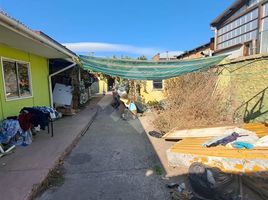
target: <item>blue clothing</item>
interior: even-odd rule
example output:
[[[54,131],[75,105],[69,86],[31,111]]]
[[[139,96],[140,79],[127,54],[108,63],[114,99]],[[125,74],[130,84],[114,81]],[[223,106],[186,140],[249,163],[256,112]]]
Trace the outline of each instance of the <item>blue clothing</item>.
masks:
[[[137,108],[135,104],[134,103],[130,103],[129,110],[132,111],[137,110]]]
[[[253,145],[247,142],[246,142],[236,141],[238,142],[234,142],[232,145],[234,148],[239,149],[252,149],[255,147]]]
[[[37,106],[32,108],[42,111],[43,113],[47,113],[50,114],[50,118],[52,119],[56,119],[59,118],[60,115],[59,114],[56,110],[50,107],[44,106]]]
[[[205,144],[202,145],[205,147],[215,147],[219,145],[221,145],[225,146],[229,143],[233,142],[234,141],[238,139],[236,138],[242,137],[237,133],[235,132],[231,134],[232,135],[218,137],[210,141],[205,143]]]
[[[32,135],[30,130],[28,131],[23,131],[21,128],[18,120],[11,119],[7,119],[2,122],[0,128],[0,143],[7,144],[16,145],[20,145],[24,146],[28,145],[32,143]]]
[[[15,120],[12,119],[8,120],[4,120],[2,123],[2,128],[3,134],[7,136],[10,139],[16,136],[16,134],[21,134],[23,132],[21,128],[18,120]]]

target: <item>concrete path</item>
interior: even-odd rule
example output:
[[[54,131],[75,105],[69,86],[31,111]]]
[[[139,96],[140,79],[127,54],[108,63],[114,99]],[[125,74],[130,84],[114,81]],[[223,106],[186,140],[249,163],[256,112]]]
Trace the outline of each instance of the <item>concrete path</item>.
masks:
[[[148,139],[139,120],[125,121],[121,120],[119,114],[112,109],[109,105],[112,97],[106,96],[99,104],[101,108],[97,117],[87,132],[69,156],[66,158],[64,166],[65,170],[65,182],[59,187],[50,189],[40,196],[38,200],[113,200],[162,200],[169,199],[169,192],[165,187],[163,179],[161,177],[165,175],[162,169],[161,164]]]
[[[34,194],[41,184],[46,178],[50,170],[53,169],[58,162],[72,146],[72,145],[79,137],[93,119],[97,111],[96,105],[97,105],[99,98],[96,98],[91,101],[89,106],[74,116],[66,117],[55,122],[54,123],[54,138],[50,137],[46,132],[36,135],[32,144],[26,147],[16,147],[15,152],[0,159],[0,200],[25,200],[30,198]]]

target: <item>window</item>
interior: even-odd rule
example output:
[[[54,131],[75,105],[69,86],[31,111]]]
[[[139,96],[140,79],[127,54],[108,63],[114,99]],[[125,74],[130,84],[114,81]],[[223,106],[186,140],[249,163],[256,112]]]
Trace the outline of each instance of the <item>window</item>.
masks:
[[[221,28],[219,32],[218,33],[218,49],[220,49],[228,47],[239,44],[240,43],[249,41],[255,39],[257,39],[258,25],[258,13],[259,13],[258,9],[254,9],[254,10],[240,17],[229,24],[228,24]],[[235,26],[238,25],[239,23],[239,26]]]
[[[253,6],[259,2],[261,1],[259,0],[248,0],[247,6],[249,7]]]
[[[258,13],[259,15],[258,10],[259,9],[255,9],[252,14],[252,19],[258,18]]]
[[[268,17],[266,17],[262,19],[262,25],[261,40],[261,53],[267,53],[268,51]],[[268,7],[267,5],[268,5],[267,3],[266,7]]]
[[[163,89],[163,80],[154,80],[153,83],[153,89]]]
[[[267,3],[263,5],[264,12],[263,15],[262,23],[261,40],[261,53],[267,53],[268,51],[268,3]]]
[[[268,16],[268,4],[267,2],[264,6],[264,17]]]
[[[5,90],[5,95],[8,100],[20,98],[31,97],[32,95],[31,85],[30,74],[30,68],[28,63],[17,61],[2,59],[2,63],[3,75]]]
[[[262,31],[267,31],[268,29],[268,18],[264,18],[266,19],[263,19]]]

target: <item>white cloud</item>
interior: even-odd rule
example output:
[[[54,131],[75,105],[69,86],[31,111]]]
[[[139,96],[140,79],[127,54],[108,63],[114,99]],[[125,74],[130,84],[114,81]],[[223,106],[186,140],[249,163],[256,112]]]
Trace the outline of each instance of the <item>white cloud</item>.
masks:
[[[125,53],[141,55],[152,56],[158,53],[158,52],[162,52],[163,50],[155,48],[141,47],[129,45],[119,44],[106,43],[96,42],[81,42],[77,43],[64,43],[63,45],[70,49],[71,50],[78,53],[89,53],[93,52],[96,53],[100,52],[109,53]]]

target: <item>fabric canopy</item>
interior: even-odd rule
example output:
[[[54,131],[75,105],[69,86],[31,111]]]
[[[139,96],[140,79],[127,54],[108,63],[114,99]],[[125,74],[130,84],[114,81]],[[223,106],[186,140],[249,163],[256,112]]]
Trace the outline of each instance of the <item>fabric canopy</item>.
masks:
[[[157,62],[136,60],[113,59],[103,58],[88,56],[84,56],[80,55],[81,62],[84,68],[90,70],[94,72],[99,72],[108,75],[121,77],[126,79],[137,80],[158,80],[167,79],[178,76],[193,72],[207,69],[216,65],[224,59],[226,55],[208,57],[199,59],[186,60],[174,61],[161,61]]]

